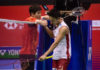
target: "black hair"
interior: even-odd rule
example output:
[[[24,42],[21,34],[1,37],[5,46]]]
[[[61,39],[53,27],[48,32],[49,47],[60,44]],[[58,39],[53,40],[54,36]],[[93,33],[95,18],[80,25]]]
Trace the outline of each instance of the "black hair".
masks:
[[[47,14],[52,17],[57,18],[61,17],[60,11],[54,8],[55,9],[50,10]]]
[[[31,16],[31,13],[35,14],[36,12],[41,10],[41,9],[40,5],[31,5],[29,8],[29,12]]]

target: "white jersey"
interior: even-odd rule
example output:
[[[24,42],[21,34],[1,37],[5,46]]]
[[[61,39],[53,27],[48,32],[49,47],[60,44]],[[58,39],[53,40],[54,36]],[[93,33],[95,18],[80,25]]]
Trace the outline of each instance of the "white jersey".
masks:
[[[66,59],[71,57],[71,45],[70,36],[70,32],[69,34],[64,36],[64,37],[59,43],[56,47],[53,52],[53,60]],[[64,26],[68,27],[66,23],[63,21],[62,21],[60,25],[59,23],[59,25],[55,30],[54,28],[53,33],[55,38],[54,38],[55,40],[57,35],[58,36],[60,28]]]

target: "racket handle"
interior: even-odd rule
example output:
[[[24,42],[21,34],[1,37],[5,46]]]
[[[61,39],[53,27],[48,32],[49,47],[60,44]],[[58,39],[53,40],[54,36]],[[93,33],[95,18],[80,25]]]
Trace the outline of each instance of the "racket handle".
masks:
[[[46,57],[46,59],[49,59],[53,57],[53,55]]]

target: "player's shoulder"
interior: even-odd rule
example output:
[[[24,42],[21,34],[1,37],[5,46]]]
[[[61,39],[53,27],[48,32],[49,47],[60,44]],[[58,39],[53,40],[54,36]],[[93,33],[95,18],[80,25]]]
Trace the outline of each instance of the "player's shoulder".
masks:
[[[62,31],[64,31],[68,29],[68,27],[67,26],[63,26],[59,29]]]
[[[28,21],[32,21],[30,22],[34,21],[33,22],[37,19],[33,17],[29,17],[24,20]]]
[[[67,25],[65,24],[61,26],[59,31],[61,32],[65,32],[69,31],[69,29]]]

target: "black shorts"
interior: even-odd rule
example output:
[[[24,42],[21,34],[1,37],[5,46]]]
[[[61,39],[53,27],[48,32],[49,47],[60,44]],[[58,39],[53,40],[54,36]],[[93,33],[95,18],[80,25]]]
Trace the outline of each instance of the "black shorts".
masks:
[[[36,60],[36,56],[34,55],[22,54],[21,53],[19,57],[21,61],[25,62],[26,60],[31,61],[32,61]]]
[[[21,66],[22,70],[34,70],[34,62],[36,57],[34,56],[36,55],[30,55],[22,54],[24,55],[20,55]]]

